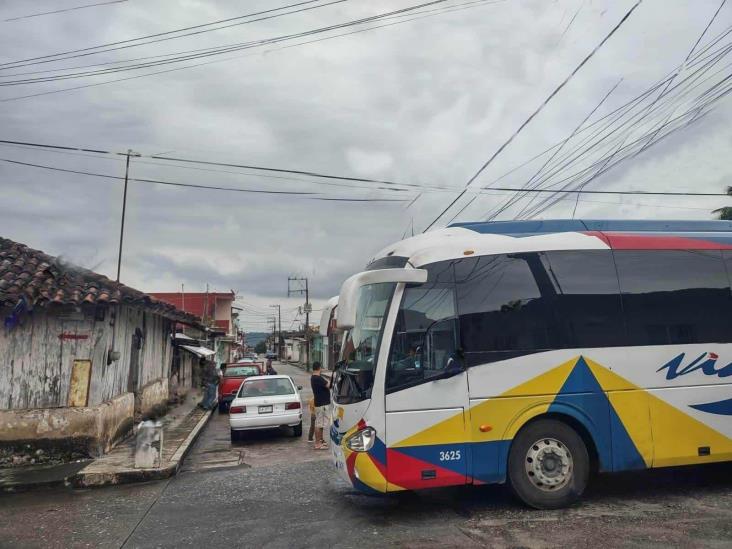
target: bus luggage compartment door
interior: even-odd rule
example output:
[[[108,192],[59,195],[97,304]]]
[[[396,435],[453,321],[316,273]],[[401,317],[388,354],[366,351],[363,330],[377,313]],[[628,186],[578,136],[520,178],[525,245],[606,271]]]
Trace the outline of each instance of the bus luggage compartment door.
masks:
[[[387,454],[386,459],[388,490],[393,491],[404,489],[418,489],[463,484],[467,482],[469,451],[466,436],[464,408],[448,408],[427,410],[386,412],[386,438]]]

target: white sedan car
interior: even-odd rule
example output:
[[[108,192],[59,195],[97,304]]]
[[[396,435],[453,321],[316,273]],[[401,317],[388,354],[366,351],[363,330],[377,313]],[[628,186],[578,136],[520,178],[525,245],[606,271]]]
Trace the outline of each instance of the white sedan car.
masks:
[[[238,434],[246,430],[267,429],[283,427],[292,427],[294,437],[302,436],[302,403],[299,391],[302,387],[295,385],[290,377],[286,375],[269,375],[267,376],[253,376],[246,379],[242,384],[229,409],[229,418],[232,440],[236,439]]]

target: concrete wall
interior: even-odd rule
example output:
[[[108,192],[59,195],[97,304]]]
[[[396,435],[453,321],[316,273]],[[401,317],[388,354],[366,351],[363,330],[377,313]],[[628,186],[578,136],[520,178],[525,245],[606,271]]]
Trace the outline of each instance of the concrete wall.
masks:
[[[178,372],[170,376],[169,391],[169,400],[182,401],[194,386],[193,380],[194,368],[194,362],[198,363],[198,358],[187,351],[179,350],[179,363]]]
[[[104,403],[90,407],[7,410],[0,410],[0,447],[11,448],[29,444],[34,448],[41,448],[52,451],[75,451],[97,457],[110,450],[114,444],[125,437],[133,427],[134,397],[133,393],[125,393]]]
[[[136,411],[142,420],[154,418],[164,415],[167,410],[167,404],[169,396],[169,388],[168,377],[164,378],[159,378],[148,383],[139,390],[139,395],[136,401]]]
[[[103,315],[92,306],[81,311],[73,311],[66,309],[38,308],[24,317],[22,324],[10,330],[0,328],[0,410],[63,407],[68,405],[71,370],[75,359],[91,360],[91,375],[88,400],[88,406],[92,407],[124,393],[139,390],[154,380],[168,377],[172,354],[170,338],[172,323],[163,317],[128,306],[112,306]],[[120,353],[120,359],[107,364],[107,351],[113,347]],[[131,373],[130,364],[137,364],[136,368]],[[0,315],[4,318],[9,311],[3,310]]]

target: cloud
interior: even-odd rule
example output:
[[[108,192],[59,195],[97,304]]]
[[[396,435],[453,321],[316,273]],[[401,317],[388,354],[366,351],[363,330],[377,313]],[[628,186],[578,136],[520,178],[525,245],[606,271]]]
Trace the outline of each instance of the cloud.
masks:
[[[152,154],[171,151],[175,156],[447,186],[454,190],[427,192],[414,204],[321,202],[300,198],[162,187],[134,181],[129,186],[122,280],[144,290],[206,289],[235,290],[260,309],[286,298],[287,275],[308,276],[315,302],[337,293],[342,281],[412,226],[419,232],[444,208],[477,170],[619,20],[634,2],[509,0],[289,49],[240,52],[227,61],[155,76],[8,103],[0,109],[2,138]],[[625,81],[598,115],[606,114],[674,68],[684,58],[718,5],[718,0],[642,4],[626,25],[493,163],[477,183],[484,184],[568,135],[621,76]],[[116,269],[122,182],[0,163],[0,231],[2,235],[113,275]],[[160,3],[129,3],[7,23],[0,38],[1,62],[89,46],[240,15],[244,4],[173,0]],[[689,189],[718,192],[731,179],[729,123],[732,110],[728,101],[697,126],[680,133],[594,183],[597,188]],[[259,39],[313,28],[411,5],[409,0],[347,3],[211,33],[66,61],[63,66],[118,60]],[[261,172],[132,159],[131,177],[210,185],[313,192],[329,197],[414,199],[416,192],[396,193],[362,184],[284,175],[278,179]],[[580,203],[580,214],[601,217],[707,217],[723,200],[690,199],[621,199],[588,197]],[[124,175],[124,158],[85,156],[0,147],[0,157],[118,176]],[[98,79],[0,88],[0,98],[107,80]],[[459,219],[478,219],[507,193],[483,194]],[[565,199],[545,216],[570,216],[574,203]],[[727,6],[707,36],[715,36],[730,18]],[[505,181],[508,186],[522,184],[535,165]],[[246,11],[270,8],[268,1],[247,1]],[[559,40],[570,15],[583,7],[567,34]],[[7,18],[22,14],[24,3],[15,3]],[[250,315],[251,326],[262,324],[262,316]],[[291,309],[303,301],[291,298]]]

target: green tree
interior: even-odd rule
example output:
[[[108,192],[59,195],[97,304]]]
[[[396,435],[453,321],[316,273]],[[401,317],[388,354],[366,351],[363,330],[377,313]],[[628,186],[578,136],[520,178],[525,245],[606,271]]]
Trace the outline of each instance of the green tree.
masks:
[[[719,219],[724,220],[732,220],[732,207],[723,207],[713,211],[714,214],[719,214]],[[727,195],[732,196],[732,186],[728,186],[726,192]]]
[[[265,341],[259,341],[255,346],[255,352],[259,354],[264,354],[267,350],[267,346]]]

